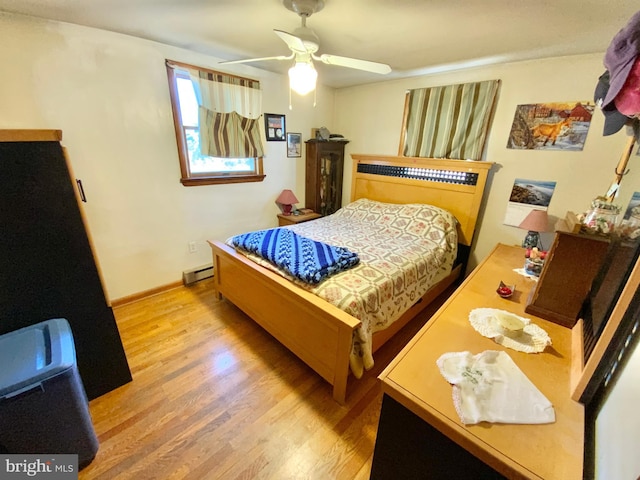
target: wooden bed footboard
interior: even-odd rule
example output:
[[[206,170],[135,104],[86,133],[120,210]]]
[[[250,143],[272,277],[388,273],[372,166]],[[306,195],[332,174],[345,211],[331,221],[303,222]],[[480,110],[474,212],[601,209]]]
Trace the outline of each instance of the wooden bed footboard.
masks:
[[[333,305],[295,285],[277,274],[251,261],[226,244],[215,241],[208,241],[212,248],[214,271],[214,286],[219,297],[223,296],[243,311],[333,386],[333,398],[342,405],[345,401],[353,331],[362,323]]]
[[[345,404],[347,381],[350,373],[349,364],[353,332],[362,322],[321,298],[299,287],[273,272],[248,259],[228,245],[215,241],[208,241],[212,249],[214,272],[214,286],[218,299],[226,298],[250,317],[333,386],[333,397],[338,403]],[[459,264],[450,275],[435,285],[412,307],[387,329],[374,334],[372,347],[373,353],[418,314],[432,301],[459,278],[461,269]]]

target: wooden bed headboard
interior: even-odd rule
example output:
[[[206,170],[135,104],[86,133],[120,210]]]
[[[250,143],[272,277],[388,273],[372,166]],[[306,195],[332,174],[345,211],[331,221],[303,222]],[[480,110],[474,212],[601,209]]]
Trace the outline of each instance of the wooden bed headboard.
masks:
[[[352,154],[353,162],[353,169],[351,191],[351,201],[363,198],[389,203],[419,203],[430,204],[447,210],[455,216],[459,223],[458,227],[459,243],[467,246],[471,245],[488,174],[493,164],[492,162],[437,159],[395,156]]]

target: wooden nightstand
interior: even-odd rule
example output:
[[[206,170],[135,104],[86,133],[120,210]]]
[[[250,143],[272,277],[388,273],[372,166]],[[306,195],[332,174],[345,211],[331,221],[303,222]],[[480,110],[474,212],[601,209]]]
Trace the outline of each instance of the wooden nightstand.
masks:
[[[313,212],[311,213],[296,215],[288,215],[288,216],[281,214],[277,214],[278,220],[278,225],[281,226],[291,225],[301,223],[319,218],[323,215]]]

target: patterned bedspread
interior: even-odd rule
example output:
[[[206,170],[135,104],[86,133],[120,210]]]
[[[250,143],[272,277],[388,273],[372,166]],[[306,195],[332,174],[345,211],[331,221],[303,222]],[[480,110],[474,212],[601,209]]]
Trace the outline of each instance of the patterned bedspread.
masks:
[[[361,263],[347,271],[335,275],[316,285],[309,285],[294,279],[259,257],[247,254],[255,261],[276,271],[360,320],[363,324],[355,331],[350,362],[351,370],[358,379],[362,376],[364,370],[373,367],[372,344],[371,340],[374,332],[382,330],[396,320],[418,300],[430,287],[450,273],[457,251],[456,219],[449,212],[432,206],[417,204],[394,205],[361,199],[346,206],[329,216],[312,221],[286,227],[305,237],[332,245],[344,247],[358,254]]]

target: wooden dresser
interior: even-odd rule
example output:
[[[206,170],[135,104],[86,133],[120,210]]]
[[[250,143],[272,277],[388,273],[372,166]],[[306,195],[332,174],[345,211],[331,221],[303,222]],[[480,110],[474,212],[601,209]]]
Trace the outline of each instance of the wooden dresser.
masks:
[[[582,478],[584,440],[584,410],[582,405],[570,399],[571,329],[524,313],[526,301],[535,282],[515,272],[523,263],[525,249],[499,244],[483,263],[479,265],[433,317],[381,374],[384,396],[371,474],[372,479],[397,478],[463,479],[496,478],[522,478],[570,480]],[[485,423],[465,426],[460,420],[452,401],[452,387],[442,376],[435,362],[443,353],[466,351],[476,354],[487,350],[504,350],[521,370],[554,405],[556,420],[554,424],[528,425]],[[475,332],[468,319],[469,311],[479,307],[500,308],[528,318],[549,334],[554,344],[541,353],[529,354],[506,348]],[[516,285],[516,293],[509,299],[500,298],[495,291],[501,281]]]

